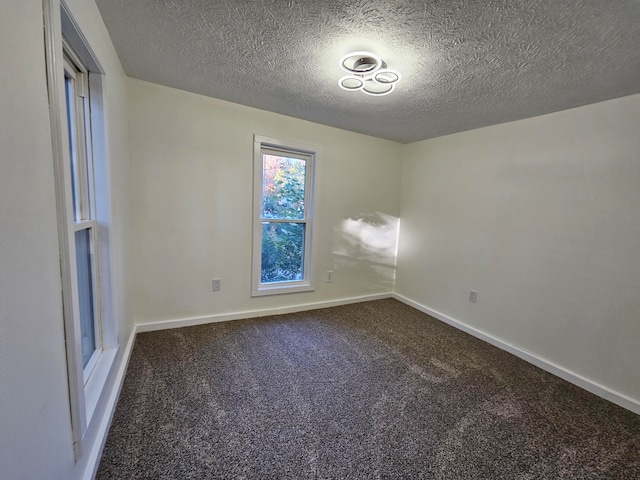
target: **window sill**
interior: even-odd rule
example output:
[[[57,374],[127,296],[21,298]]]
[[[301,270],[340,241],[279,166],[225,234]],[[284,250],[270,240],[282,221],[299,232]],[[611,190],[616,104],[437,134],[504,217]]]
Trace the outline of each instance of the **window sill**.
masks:
[[[274,295],[292,293],[296,293],[314,291],[316,286],[308,283],[288,285],[284,284],[276,284],[269,286],[260,286],[256,289],[252,289],[251,297]]]
[[[115,360],[118,348],[105,349],[100,355],[92,372],[85,386],[85,402],[87,426],[90,425],[92,418],[105,385],[110,371]]]

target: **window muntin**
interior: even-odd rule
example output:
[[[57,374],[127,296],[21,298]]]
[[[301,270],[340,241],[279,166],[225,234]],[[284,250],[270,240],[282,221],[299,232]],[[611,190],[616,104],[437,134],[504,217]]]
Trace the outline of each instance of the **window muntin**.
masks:
[[[292,148],[272,139],[268,142],[262,141],[256,136],[254,158],[255,199],[254,208],[254,250],[252,295],[259,295],[312,290],[311,279],[311,229],[313,190],[313,171],[315,156],[314,151]]]

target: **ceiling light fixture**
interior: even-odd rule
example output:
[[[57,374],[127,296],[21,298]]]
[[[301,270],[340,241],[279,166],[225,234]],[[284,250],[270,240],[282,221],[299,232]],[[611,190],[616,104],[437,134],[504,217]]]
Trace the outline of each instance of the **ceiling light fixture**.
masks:
[[[339,62],[340,67],[349,74],[342,77],[337,82],[342,89],[350,91],[360,91],[373,96],[381,96],[389,94],[394,90],[396,85],[401,78],[400,73],[396,70],[387,68],[387,64],[377,55],[373,53],[364,51],[356,51],[343,56]]]

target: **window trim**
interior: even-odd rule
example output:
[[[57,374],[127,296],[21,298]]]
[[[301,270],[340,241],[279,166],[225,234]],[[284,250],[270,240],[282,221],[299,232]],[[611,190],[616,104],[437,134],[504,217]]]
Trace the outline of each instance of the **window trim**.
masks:
[[[314,210],[315,201],[314,188],[318,149],[311,145],[277,139],[258,135],[254,135],[253,169],[253,224],[252,247],[252,282],[251,297],[314,291],[316,286],[312,283],[314,258],[313,252]],[[262,239],[262,221],[263,163],[263,149],[272,150],[276,153],[290,154],[305,157],[306,164],[305,181],[305,216],[303,221],[297,220],[293,221],[276,219],[269,219],[270,222],[279,223],[305,223],[304,253],[303,262],[303,279],[298,281],[290,281],[265,284],[261,283]]]

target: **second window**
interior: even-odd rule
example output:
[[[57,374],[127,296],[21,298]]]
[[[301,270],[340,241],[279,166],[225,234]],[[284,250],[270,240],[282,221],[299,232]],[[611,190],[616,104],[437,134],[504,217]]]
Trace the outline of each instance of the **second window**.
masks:
[[[254,168],[255,181],[254,228],[253,295],[259,295],[311,290],[311,235],[314,152],[287,147],[275,140],[267,141],[256,137]]]

